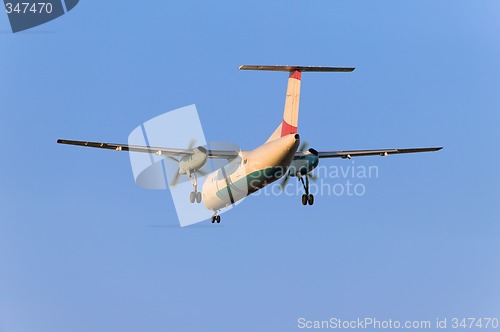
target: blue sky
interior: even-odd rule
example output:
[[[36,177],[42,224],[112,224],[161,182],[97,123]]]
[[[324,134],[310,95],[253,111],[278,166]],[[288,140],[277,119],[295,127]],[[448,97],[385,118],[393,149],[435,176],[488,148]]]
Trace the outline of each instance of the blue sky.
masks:
[[[130,2],[82,0],[74,10],[53,22],[22,33],[11,34],[6,15],[0,15],[0,137],[5,149],[0,175],[0,331],[295,331],[298,318],[319,319],[374,316],[380,319],[434,319],[438,317],[500,317],[500,250],[498,153],[500,50],[499,4],[495,1],[322,1],[170,2],[160,1]],[[134,184],[127,154],[56,145],[57,138],[126,142],[129,132],[145,121],[170,110],[196,103],[208,141],[230,141],[250,150],[265,141],[281,119],[287,74],[236,71],[240,64],[282,64],[354,66],[356,71],[349,74],[303,74],[300,126],[301,137],[318,150],[436,146],[446,147],[440,153],[356,159],[354,164],[379,167],[379,177],[366,182],[366,194],[361,197],[317,196],[314,207],[302,207],[299,197],[251,197],[223,216],[222,225],[214,226],[207,222],[191,228],[179,228],[169,192],[142,190]],[[346,165],[347,160],[324,160],[323,165]]]

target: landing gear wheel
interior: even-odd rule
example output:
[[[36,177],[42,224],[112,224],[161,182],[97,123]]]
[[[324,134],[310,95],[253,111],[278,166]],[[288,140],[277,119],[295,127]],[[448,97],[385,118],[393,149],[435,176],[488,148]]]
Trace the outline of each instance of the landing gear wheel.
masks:
[[[220,215],[217,215],[216,218],[217,223],[220,223],[221,219]]]
[[[302,203],[303,205],[307,205],[308,201],[308,196],[305,194],[303,194],[302,197]]]
[[[314,196],[311,194],[309,194],[308,197],[308,203],[309,205],[313,205],[314,203]]]
[[[197,203],[201,203],[202,197],[201,192],[196,192],[196,201]]]
[[[212,216],[211,221],[213,223],[215,223],[216,219],[216,216]]]
[[[196,194],[195,192],[191,192],[190,195],[190,202],[193,203],[194,203],[194,202],[196,198],[196,196],[195,198]]]

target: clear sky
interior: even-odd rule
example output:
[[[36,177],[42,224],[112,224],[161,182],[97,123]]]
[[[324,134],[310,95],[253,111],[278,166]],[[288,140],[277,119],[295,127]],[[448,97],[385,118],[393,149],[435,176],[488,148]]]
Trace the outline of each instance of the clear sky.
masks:
[[[369,316],[402,320],[500,316],[499,136],[500,114],[500,2],[494,1],[114,1],[83,0],[71,12],[43,26],[12,35],[6,15],[0,12],[0,138],[4,147],[0,176],[0,331],[77,332],[106,331],[298,331],[297,319],[355,318]],[[317,195],[314,207],[300,205],[300,196],[251,197],[223,216],[221,225],[206,223],[179,229],[170,193],[144,190],[134,184],[127,153],[56,145],[55,140],[62,138],[126,143],[130,131],[145,121],[170,110],[195,103],[209,141],[232,141],[249,150],[264,142],[281,120],[287,76],[283,73],[237,72],[240,64],[289,64],[357,67],[350,74],[306,73],[303,77],[299,133],[317,150],[444,146],[440,153],[357,158],[354,166],[378,166],[379,177],[361,181],[367,187],[364,196]],[[349,160],[322,160],[325,166],[353,165]],[[346,179],[327,179],[333,185]]]

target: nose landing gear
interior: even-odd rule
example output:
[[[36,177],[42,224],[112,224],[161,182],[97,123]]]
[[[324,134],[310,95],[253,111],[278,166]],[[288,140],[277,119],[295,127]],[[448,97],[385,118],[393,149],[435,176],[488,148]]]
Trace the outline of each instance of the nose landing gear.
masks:
[[[213,223],[218,222],[216,223],[220,223],[221,219],[220,215],[218,215],[214,214],[212,217],[211,222]]]

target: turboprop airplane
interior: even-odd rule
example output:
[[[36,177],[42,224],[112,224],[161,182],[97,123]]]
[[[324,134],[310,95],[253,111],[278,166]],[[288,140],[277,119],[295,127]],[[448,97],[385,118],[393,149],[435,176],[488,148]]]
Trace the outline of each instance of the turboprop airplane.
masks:
[[[312,148],[307,149],[307,143],[300,144],[300,138],[298,132],[298,124],[301,78],[303,72],[351,72],[356,68],[303,66],[274,66],[244,65],[237,68],[241,70],[257,70],[289,72],[283,117],[282,121],[265,143],[252,150],[235,151],[225,150],[214,150],[201,146],[195,147],[191,146],[187,149],[130,145],[109,143],[63,140],[59,139],[57,143],[123,151],[150,153],[165,157],[173,160],[179,164],[179,170],[170,184],[174,187],[180,175],[188,176],[193,188],[189,198],[191,203],[203,203],[207,209],[213,211],[211,223],[220,223],[220,211],[225,208],[283,177],[282,188],[286,185],[289,177],[297,177],[304,189],[302,200],[302,205],[313,205],[314,197],[309,191],[309,179],[315,177],[311,173],[319,164],[320,159],[329,158],[349,158],[363,156],[387,156],[393,154],[439,151],[442,147],[364,150],[322,151],[318,151]],[[198,189],[197,177],[208,158],[215,158],[226,159],[229,163],[206,176],[201,192]]]

